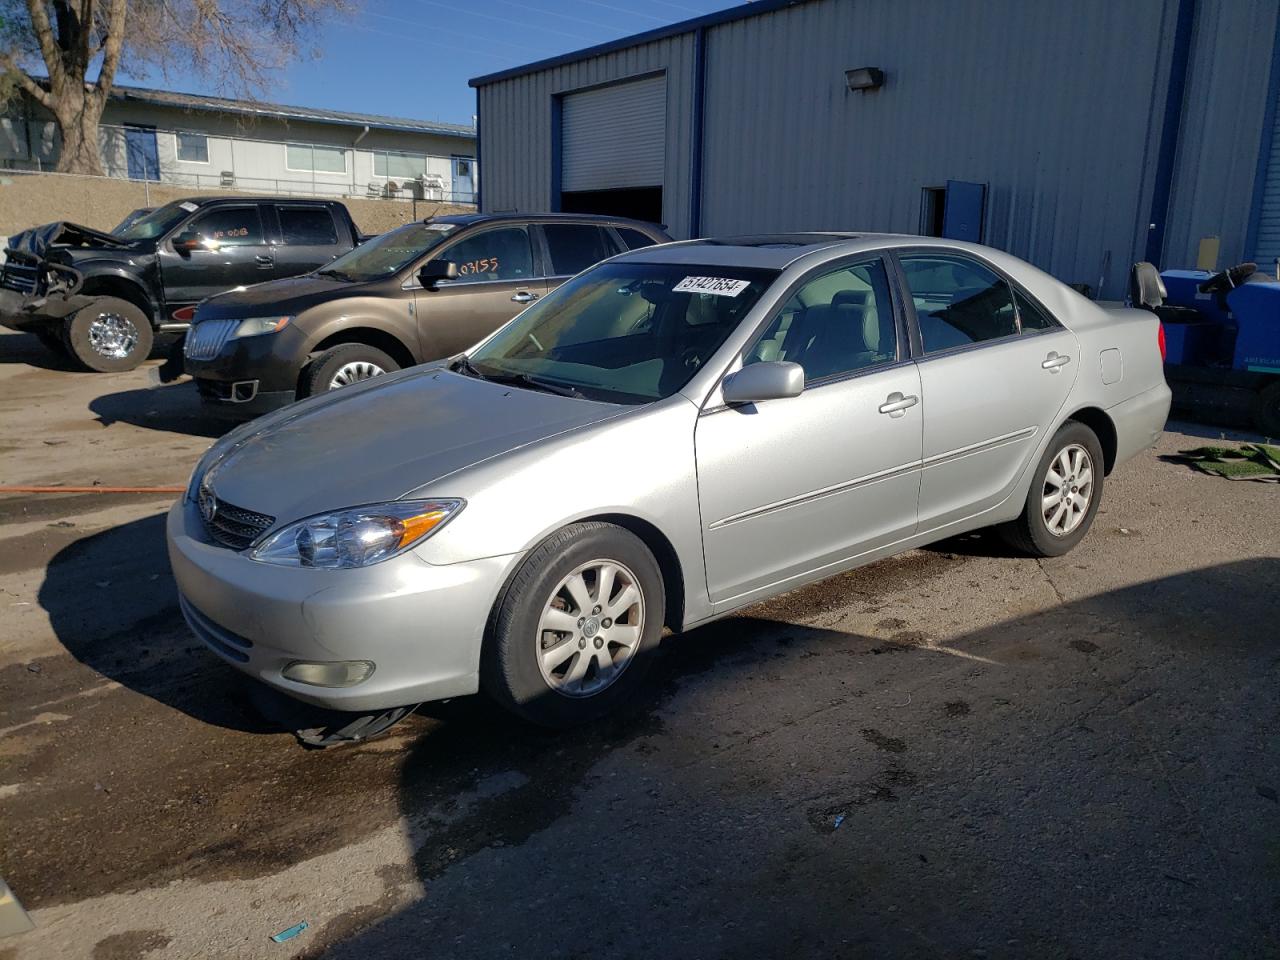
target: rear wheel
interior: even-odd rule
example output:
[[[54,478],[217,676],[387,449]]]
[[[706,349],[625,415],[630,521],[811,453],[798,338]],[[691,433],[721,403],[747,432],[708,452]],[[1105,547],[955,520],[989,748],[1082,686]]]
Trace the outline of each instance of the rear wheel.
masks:
[[[538,546],[521,565],[500,603],[482,654],[482,684],[487,693],[510,710],[532,722],[551,727],[567,727],[594,720],[618,706],[641,686],[659,641],[665,615],[662,570],[644,543],[631,532],[611,524],[589,522],[569,525]]]
[[[322,353],[313,360],[303,377],[301,394],[305,397],[320,394],[401,369],[399,365],[385,352],[365,344],[351,343],[338,345]]]
[[[1000,533],[1011,546],[1027,554],[1042,557],[1060,556],[1071,550],[1088,532],[1100,503],[1103,487],[1104,454],[1096,435],[1084,424],[1069,420],[1058,430],[1036,469],[1022,513],[1017,519],[1001,526]]]
[[[98,372],[119,372],[134,369],[148,357],[153,344],[154,333],[149,319],[143,310],[128,301],[113,297],[99,297],[64,321],[64,337],[71,355],[87,369]]]
[[[1253,413],[1254,422],[1260,432],[1274,441],[1280,442],[1280,380],[1276,380],[1260,391],[1255,398]]]

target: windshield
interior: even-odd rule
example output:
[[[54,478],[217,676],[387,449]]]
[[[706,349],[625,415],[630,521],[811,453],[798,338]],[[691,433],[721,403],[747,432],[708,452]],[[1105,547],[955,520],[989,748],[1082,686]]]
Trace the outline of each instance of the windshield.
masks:
[[[317,273],[334,276],[340,279],[362,282],[375,280],[395,274],[441,243],[446,237],[458,229],[458,224],[414,222],[371,239],[331,262]]]
[[[624,260],[598,266],[570,280],[518,316],[468,357],[476,374],[498,378],[528,378],[577,391],[589,398],[639,404],[663,398],[679,391],[736,328],[777,275],[776,271],[728,267],[637,263]]]
[[[195,205],[186,201],[169,203],[146,214],[116,234],[123,239],[133,241],[154,239],[162,236],[197,209]]]

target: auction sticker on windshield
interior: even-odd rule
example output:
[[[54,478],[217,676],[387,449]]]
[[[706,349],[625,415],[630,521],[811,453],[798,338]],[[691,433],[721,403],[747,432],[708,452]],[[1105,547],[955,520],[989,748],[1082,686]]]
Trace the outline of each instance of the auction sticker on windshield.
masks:
[[[683,279],[673,287],[673,292],[684,292],[708,294],[722,296],[735,297],[750,285],[750,281],[726,278],[689,276]]]

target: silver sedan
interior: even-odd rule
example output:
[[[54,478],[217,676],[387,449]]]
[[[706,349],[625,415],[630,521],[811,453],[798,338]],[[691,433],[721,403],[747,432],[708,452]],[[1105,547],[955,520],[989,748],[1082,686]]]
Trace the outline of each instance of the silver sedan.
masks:
[[[167,520],[170,557],[191,629],[219,656],[269,686],[307,703],[345,711],[324,742],[375,733],[419,702],[484,691],[532,722],[562,726],[600,716],[637,688],[665,627],[683,631],[784,591],[917,546],[982,527],[994,527],[1029,556],[1065,554],[1088,532],[1112,469],[1157,440],[1169,410],[1158,319],[1144,310],[1104,309],[1023,261],[980,246],[914,236],[803,234],[670,243],[614,257],[566,283],[465,354],[317,398],[245,425],[210,448]]]

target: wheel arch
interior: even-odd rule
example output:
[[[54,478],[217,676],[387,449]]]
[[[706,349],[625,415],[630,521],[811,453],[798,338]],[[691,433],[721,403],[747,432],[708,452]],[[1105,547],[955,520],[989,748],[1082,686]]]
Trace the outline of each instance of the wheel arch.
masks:
[[[141,283],[124,275],[116,274],[99,274],[86,277],[77,294],[89,298],[105,296],[112,296],[126,301],[140,308],[151,323],[155,324],[158,311],[149,294]]]
[[[418,362],[409,347],[396,335],[382,328],[357,322],[356,324],[344,327],[329,334],[310,347],[309,353],[316,354],[339,345],[352,343],[365,345],[381,350],[389,356],[403,369],[414,365]]]
[[[1110,475],[1116,463],[1118,452],[1118,435],[1114,422],[1108,414],[1098,407],[1086,406],[1071,413],[1063,422],[1076,421],[1089,428],[1097,437],[1103,450],[1104,458],[1104,475]]]
[[[639,538],[654,556],[658,563],[663,576],[666,626],[677,632],[683,628],[685,602],[684,573],[677,553],[671,542],[659,528],[650,522],[632,514],[614,513],[602,513],[581,518],[581,522],[595,521],[612,524],[627,530]]]

